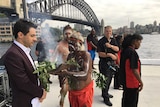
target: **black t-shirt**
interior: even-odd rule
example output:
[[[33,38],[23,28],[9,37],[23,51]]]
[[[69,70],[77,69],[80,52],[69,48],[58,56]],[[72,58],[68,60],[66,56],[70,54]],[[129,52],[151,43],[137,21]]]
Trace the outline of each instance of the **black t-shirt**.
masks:
[[[105,43],[109,42],[107,38],[105,36],[103,37],[98,41],[97,48],[97,52],[100,52],[113,53],[113,54],[118,53],[114,51],[110,48],[106,48]],[[99,57],[100,59],[100,63],[101,61],[104,66],[108,64],[106,62],[110,61],[114,61],[109,57],[103,58],[104,57]],[[111,38],[110,44],[116,46],[118,46],[116,40],[113,38]]]
[[[39,41],[36,46],[36,51],[40,52],[39,53],[37,61],[38,60],[40,62],[44,61],[46,57],[45,46],[45,44],[41,41]]]
[[[121,84],[125,86],[126,84],[126,70],[130,70],[125,68],[127,67],[126,66],[130,65],[129,69],[130,67],[132,69],[136,69],[140,66],[138,66],[139,63],[137,62],[140,62],[139,57],[136,51],[134,51],[136,50],[130,47],[127,48],[121,52],[120,67],[120,79],[121,77],[120,81],[121,79]]]
[[[36,51],[42,51],[44,47],[43,42],[41,41],[39,41],[36,46]]]
[[[97,46],[98,40],[96,35],[89,34],[87,37],[87,42],[91,42],[90,41],[96,46]],[[94,46],[93,48],[92,46],[92,50],[95,50]]]

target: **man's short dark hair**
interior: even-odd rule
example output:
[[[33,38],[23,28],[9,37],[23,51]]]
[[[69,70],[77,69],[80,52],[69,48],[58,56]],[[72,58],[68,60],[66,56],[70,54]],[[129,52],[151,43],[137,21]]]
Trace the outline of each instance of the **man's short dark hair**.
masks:
[[[35,24],[30,21],[23,19],[21,19],[17,21],[14,26],[13,30],[13,34],[15,37],[16,39],[18,36],[18,32],[21,32],[25,35],[28,33],[30,28],[32,27],[36,29],[37,27]]]

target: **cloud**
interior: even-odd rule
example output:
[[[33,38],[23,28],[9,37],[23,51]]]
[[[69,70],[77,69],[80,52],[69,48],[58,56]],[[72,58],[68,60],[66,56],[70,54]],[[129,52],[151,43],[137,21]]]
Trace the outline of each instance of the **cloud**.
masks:
[[[85,0],[85,1],[91,8],[95,13],[100,23],[103,18],[106,26],[107,25],[109,24],[115,28],[116,28],[128,25],[130,21],[134,21],[136,25],[137,24],[142,24],[140,25],[150,24],[154,22],[156,20],[159,24],[160,22],[159,14],[160,10],[160,1],[158,0],[109,0],[111,1],[105,0]],[[37,0],[25,0],[28,2],[32,2]]]
[[[106,25],[109,24],[113,26],[113,28],[121,27],[126,25],[130,25],[128,24],[130,21],[134,21],[136,25],[137,24],[143,24],[141,25],[149,24],[153,23],[153,21],[157,20],[157,22],[160,22],[159,15],[160,8],[159,10],[160,5],[160,1],[158,0],[114,0],[110,1],[106,0],[95,0],[94,2],[90,0],[86,0],[86,1],[91,7],[95,13],[99,20],[104,19],[104,21]]]
[[[26,0],[27,3],[30,3],[36,1],[38,0]]]

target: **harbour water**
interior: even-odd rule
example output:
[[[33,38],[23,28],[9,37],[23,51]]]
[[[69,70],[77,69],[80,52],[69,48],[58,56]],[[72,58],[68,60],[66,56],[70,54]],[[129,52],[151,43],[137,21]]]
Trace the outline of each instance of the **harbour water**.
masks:
[[[141,46],[137,51],[141,60],[142,64],[147,64],[160,65],[160,51],[159,46],[160,48],[160,42],[159,44],[160,40],[160,34],[152,35],[146,34],[141,35],[143,36],[143,40],[142,41]]]
[[[141,59],[160,59],[160,51],[159,46],[160,48],[160,42],[159,44],[160,40],[160,34],[156,35],[143,34],[142,37],[143,35],[143,39],[141,45],[141,47],[136,51],[138,52]]]
[[[143,38],[141,45],[141,46],[137,51],[140,57],[141,60],[142,58],[142,63],[147,64],[159,64],[160,66],[160,48],[159,50],[160,44],[160,34],[153,35],[147,34],[142,34]],[[10,47],[11,43],[0,43],[0,57],[4,54],[9,47]],[[34,55],[34,49],[36,48],[33,48],[32,51],[32,55]],[[98,55],[97,58],[98,60]]]

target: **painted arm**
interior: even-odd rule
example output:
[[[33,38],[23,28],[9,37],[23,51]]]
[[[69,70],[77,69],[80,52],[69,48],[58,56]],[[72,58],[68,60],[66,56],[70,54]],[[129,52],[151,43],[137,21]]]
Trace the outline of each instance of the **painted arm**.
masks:
[[[83,69],[81,71],[77,70],[79,71],[75,70],[72,70],[71,66],[73,65],[63,64],[56,70],[57,73],[55,74],[60,75],[62,75],[71,76],[76,78],[80,80],[86,80],[88,75],[88,71],[89,71],[91,67],[91,63],[90,54],[89,53],[85,53],[85,54],[82,59],[83,61],[83,67],[80,67]],[[71,68],[71,71],[68,70]]]

